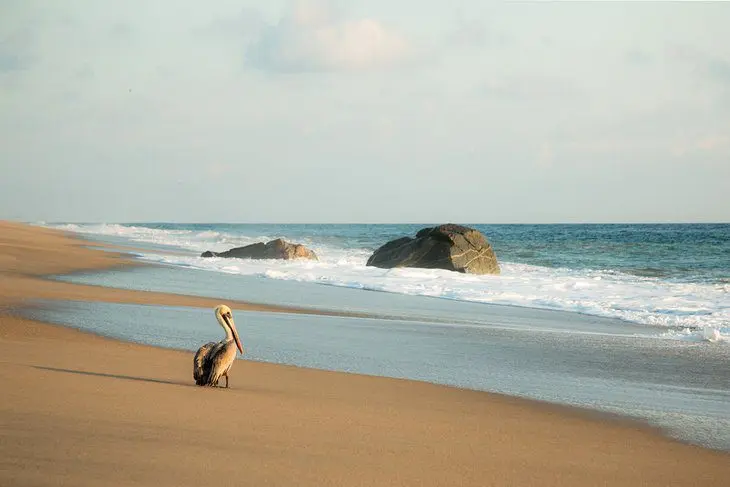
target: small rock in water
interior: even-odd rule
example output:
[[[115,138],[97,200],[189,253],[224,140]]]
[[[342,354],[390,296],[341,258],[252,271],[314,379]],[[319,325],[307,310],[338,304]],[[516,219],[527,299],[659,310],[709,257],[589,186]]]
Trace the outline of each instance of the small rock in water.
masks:
[[[241,247],[234,248],[224,252],[219,252],[206,251],[201,254],[201,257],[212,257],[262,259],[282,259],[286,260],[297,259],[303,259],[318,260],[316,254],[311,250],[300,244],[295,244],[287,242],[282,239],[278,239],[265,243],[261,242]]]

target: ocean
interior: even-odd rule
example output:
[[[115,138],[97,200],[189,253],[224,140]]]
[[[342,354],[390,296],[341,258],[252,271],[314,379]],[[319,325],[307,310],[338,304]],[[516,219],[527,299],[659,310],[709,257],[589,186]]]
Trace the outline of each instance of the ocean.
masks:
[[[438,270],[408,269],[379,269],[365,266],[367,259],[377,247],[392,239],[413,234],[426,225],[312,224],[203,224],[131,223],[127,224],[53,224],[48,226],[94,236],[119,238],[122,242],[151,245],[150,250],[137,256],[142,260],[216,272],[410,295],[428,296],[451,300],[566,311],[618,319],[654,327],[656,331],[687,339],[702,339],[706,336],[726,340],[730,337],[730,224],[644,224],[508,225],[470,225],[484,233],[492,245],[502,268],[501,276],[477,276]],[[279,237],[308,246],[318,254],[319,262],[289,262],[218,259],[201,259],[198,254],[206,250],[219,251]],[[175,255],[155,253],[155,249],[180,251]]]
[[[364,265],[372,251],[389,240],[413,234],[425,225],[327,225],[120,223],[95,224],[43,223],[49,227],[76,232],[89,240],[131,246],[134,257],[156,265],[55,277],[60,280],[132,289],[163,291],[261,303],[363,313],[370,318],[234,312],[248,359],[324,369],[419,380],[579,406],[649,421],[675,437],[714,448],[730,450],[730,224],[645,225],[471,225],[486,234],[503,269],[500,276],[478,276],[431,269],[376,269]],[[61,305],[40,303],[33,317],[121,339],[190,351],[221,334],[209,310],[184,308],[76,302]],[[219,251],[276,237],[304,244],[316,252],[320,261],[262,261],[198,257],[205,250]]]

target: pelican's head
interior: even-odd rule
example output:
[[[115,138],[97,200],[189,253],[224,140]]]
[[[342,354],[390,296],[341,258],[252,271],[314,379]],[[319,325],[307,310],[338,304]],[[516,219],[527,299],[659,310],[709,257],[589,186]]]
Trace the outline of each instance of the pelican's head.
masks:
[[[228,318],[232,317],[232,312],[230,308],[226,305],[224,304],[220,304],[214,310],[216,317],[222,318],[224,315],[230,317]]]
[[[234,339],[238,349],[243,355],[243,350],[232,315],[231,309],[226,305],[220,304],[215,309],[215,314],[219,324],[223,327],[226,332],[227,339]]]

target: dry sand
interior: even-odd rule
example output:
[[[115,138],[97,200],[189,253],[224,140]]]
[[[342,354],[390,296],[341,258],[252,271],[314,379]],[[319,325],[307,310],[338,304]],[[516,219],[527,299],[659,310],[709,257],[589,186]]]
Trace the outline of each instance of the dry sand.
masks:
[[[231,390],[194,387],[191,376],[192,354],[120,342],[16,317],[15,311],[31,298],[102,300],[211,307],[217,300],[156,293],[134,292],[42,280],[42,275],[112,267],[129,263],[121,255],[90,249],[86,243],[58,232],[0,221],[0,486],[52,485],[87,486],[281,485],[286,486],[415,485],[472,486],[655,486],[727,486],[730,478],[730,455],[672,441],[649,428],[576,409],[416,382],[320,371],[238,360],[231,373]],[[262,306],[250,309],[277,311],[272,307]]]

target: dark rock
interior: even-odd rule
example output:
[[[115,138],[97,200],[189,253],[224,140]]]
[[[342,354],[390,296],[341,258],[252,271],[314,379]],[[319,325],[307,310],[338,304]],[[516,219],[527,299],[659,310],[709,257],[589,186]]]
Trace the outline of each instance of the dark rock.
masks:
[[[376,250],[368,260],[366,265],[383,268],[406,267],[425,268],[437,268],[473,274],[499,274],[500,270],[496,257],[486,238],[477,230],[464,226],[452,224],[447,224],[434,227],[424,228],[417,233],[415,238],[405,237],[390,241]]]
[[[318,260],[316,254],[311,250],[302,245],[287,242],[282,239],[277,239],[265,243],[261,242],[241,247],[234,248],[227,251],[218,253],[210,251],[206,251],[201,254],[201,257],[247,258],[252,259],[282,259],[286,260],[295,259],[303,259]]]

